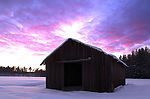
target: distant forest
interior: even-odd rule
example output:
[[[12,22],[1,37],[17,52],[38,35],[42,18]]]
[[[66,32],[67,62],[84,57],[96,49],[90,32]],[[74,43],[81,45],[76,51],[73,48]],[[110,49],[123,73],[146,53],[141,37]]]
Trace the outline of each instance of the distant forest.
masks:
[[[126,78],[150,78],[150,49],[147,47],[143,48],[137,49],[133,51],[131,52],[133,53],[126,55],[120,56],[119,59],[125,62],[129,67],[126,68]],[[30,67],[28,68],[24,67],[22,68],[18,66],[18,67],[13,66],[13,67],[6,66],[8,67],[6,67],[0,66],[0,76],[38,76],[38,77],[42,76],[46,76],[45,70],[40,69],[36,68],[38,69],[33,69]]]
[[[137,49],[133,51],[131,52],[133,53],[126,55],[120,56],[119,58],[126,63],[126,64],[130,67],[126,68],[126,77],[129,78],[150,78],[150,49],[147,47],[143,48]]]
[[[0,66],[0,76],[34,76],[41,77],[45,76],[45,70],[39,69],[40,68],[34,69],[33,70],[30,66],[29,68],[23,67],[24,68],[17,66],[19,67],[13,66],[14,67],[6,66],[8,67]]]

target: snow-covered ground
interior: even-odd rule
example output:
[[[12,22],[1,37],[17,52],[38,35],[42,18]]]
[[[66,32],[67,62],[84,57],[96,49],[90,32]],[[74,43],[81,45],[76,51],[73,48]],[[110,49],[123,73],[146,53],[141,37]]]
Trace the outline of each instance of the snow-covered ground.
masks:
[[[116,89],[114,93],[99,93],[95,92],[79,91],[66,92],[62,91],[47,89],[45,89],[45,78],[43,77],[0,77],[0,99],[150,99],[150,79],[127,79],[127,85],[117,88]]]

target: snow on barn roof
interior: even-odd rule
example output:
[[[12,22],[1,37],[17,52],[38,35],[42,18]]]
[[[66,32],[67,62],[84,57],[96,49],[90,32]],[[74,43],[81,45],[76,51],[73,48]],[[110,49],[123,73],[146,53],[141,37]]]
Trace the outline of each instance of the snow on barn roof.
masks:
[[[114,55],[110,54],[108,54],[100,48],[98,48],[98,47],[87,44],[84,43],[78,40],[71,38],[69,38],[66,40],[58,47],[49,55],[46,57],[40,65],[44,64],[46,60],[47,60],[50,55],[51,57],[51,54],[61,47],[63,44],[69,40],[73,40],[74,41],[82,44],[89,47],[94,49],[105,54],[105,55],[109,55],[110,56],[114,59],[118,61],[116,62],[119,62],[126,66],[127,67],[129,67],[125,64],[127,63],[125,63],[119,59]]]

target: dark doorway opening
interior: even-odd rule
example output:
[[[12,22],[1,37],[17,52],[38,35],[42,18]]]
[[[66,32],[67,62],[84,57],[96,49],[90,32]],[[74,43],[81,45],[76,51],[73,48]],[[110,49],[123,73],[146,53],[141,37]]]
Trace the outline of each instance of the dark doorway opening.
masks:
[[[82,86],[82,63],[81,62],[78,62],[74,63],[64,63],[64,84],[65,90],[81,90]]]

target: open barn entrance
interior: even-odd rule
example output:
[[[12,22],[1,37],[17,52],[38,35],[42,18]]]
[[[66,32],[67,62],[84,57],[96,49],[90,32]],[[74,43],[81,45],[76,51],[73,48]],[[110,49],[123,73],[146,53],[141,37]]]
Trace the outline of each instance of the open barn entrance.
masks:
[[[74,63],[64,63],[64,84],[65,90],[81,90],[82,86],[82,63],[81,62],[78,62]]]

